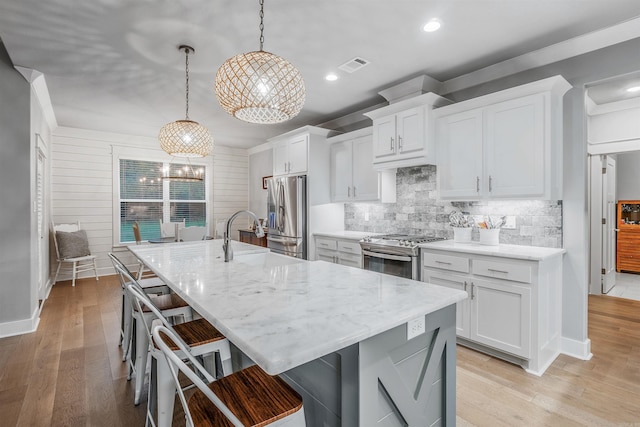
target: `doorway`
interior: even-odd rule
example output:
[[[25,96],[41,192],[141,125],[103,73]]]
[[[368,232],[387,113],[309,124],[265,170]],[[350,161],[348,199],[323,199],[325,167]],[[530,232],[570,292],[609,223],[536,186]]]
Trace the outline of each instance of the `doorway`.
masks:
[[[640,275],[621,273],[616,271],[616,245],[619,226],[617,222],[617,200],[640,200],[640,188],[637,184],[640,172],[636,172],[637,166],[629,167],[631,155],[636,159],[633,164],[640,163],[640,124],[637,119],[640,114],[640,71],[633,73],[586,85],[585,103],[587,118],[587,132],[590,178],[589,186],[590,242],[590,283],[589,290],[591,294],[605,294],[613,296],[636,295],[628,290],[637,286],[640,293]],[[630,87],[637,90],[629,91]]]

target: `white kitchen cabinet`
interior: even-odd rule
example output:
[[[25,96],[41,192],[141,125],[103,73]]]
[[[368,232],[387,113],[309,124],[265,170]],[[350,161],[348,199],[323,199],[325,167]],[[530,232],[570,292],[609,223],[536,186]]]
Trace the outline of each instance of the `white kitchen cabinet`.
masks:
[[[540,376],[560,352],[561,318],[560,314],[562,271],[562,257],[557,254],[539,259],[518,259],[509,257],[510,246],[516,254],[519,248],[512,245],[501,245],[500,257],[486,255],[491,249],[477,248],[481,245],[457,245],[456,251],[422,248],[422,281],[456,289],[465,290],[469,297],[457,305],[457,332],[459,343],[521,365],[529,372]],[[454,245],[451,243],[444,243],[439,246]],[[463,246],[469,248],[465,253]]]
[[[372,158],[373,142],[370,128],[368,128],[327,139],[331,146],[330,150],[331,162],[331,198],[332,202],[379,201],[390,203],[395,202],[395,171],[378,171],[373,168]]]
[[[448,115],[438,119],[436,125],[436,137],[438,149],[437,176],[439,187],[439,198],[444,199],[474,200],[481,197],[481,190],[480,185],[483,174],[483,161],[482,110],[476,109],[469,111]]]
[[[432,93],[428,93],[400,101],[364,114],[373,119],[373,164],[375,169],[386,169],[435,163],[435,147],[433,141],[433,124],[432,111],[434,107],[438,107],[450,103],[447,99]]]
[[[439,198],[450,200],[508,199],[561,199],[562,178],[562,95],[571,87],[560,75],[547,79],[444,107],[434,112],[437,156]]]
[[[470,282],[468,277],[449,273],[444,273],[437,270],[429,269],[424,269],[422,280],[426,282],[450,288],[469,292]],[[468,298],[457,303],[456,316],[456,329],[458,337],[470,338],[470,319],[471,312],[470,305],[470,299]]]
[[[274,145],[273,154],[273,160],[274,176],[289,175],[287,174],[296,175],[305,174],[308,169],[309,134],[302,134],[293,136],[289,138],[278,142]]]
[[[350,266],[357,268],[362,268],[362,255],[359,240],[321,236],[315,236],[316,259],[338,264]]]

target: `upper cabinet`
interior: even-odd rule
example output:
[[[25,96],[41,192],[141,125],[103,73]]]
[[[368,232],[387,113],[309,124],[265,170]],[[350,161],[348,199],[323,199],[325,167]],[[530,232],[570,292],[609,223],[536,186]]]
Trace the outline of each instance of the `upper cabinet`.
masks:
[[[307,175],[307,191],[309,204],[317,204],[330,203],[330,194],[328,185],[330,174],[329,146],[326,142],[327,137],[334,135],[336,131],[312,126],[303,127],[267,140],[273,147],[273,176],[298,175]]]
[[[510,199],[562,199],[562,97],[571,86],[560,75],[547,79],[451,105],[435,110],[438,180],[439,198],[451,200]]]
[[[374,150],[371,127],[330,138],[326,141],[330,143],[331,185],[331,202],[337,202],[374,201],[395,202],[395,171],[378,171],[373,168],[372,158]]]
[[[373,120],[373,164],[375,169],[387,169],[428,164],[433,164],[435,160],[435,147],[433,139],[433,123],[432,112],[433,108],[449,104],[449,100],[432,93],[428,93],[403,100],[364,114]]]
[[[308,160],[309,134],[305,133],[300,135],[295,135],[277,142],[274,144],[273,155],[273,160],[274,176],[277,176],[290,174],[294,175],[305,174],[308,168]]]

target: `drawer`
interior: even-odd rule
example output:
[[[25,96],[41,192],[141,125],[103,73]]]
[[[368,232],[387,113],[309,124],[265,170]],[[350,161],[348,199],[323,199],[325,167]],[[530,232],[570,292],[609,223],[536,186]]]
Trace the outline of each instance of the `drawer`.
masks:
[[[360,256],[361,254],[361,248],[359,242],[355,241],[338,241],[337,243],[338,251],[346,253],[353,254]]]
[[[459,272],[468,273],[469,271],[469,258],[461,256],[439,254],[426,252],[423,255],[422,259],[423,263],[423,267],[430,267]]]
[[[531,283],[532,279],[532,266],[524,263],[513,263],[490,260],[473,260],[472,267],[473,274],[495,278],[526,283]]]
[[[316,252],[316,259],[333,263],[337,263],[337,258],[336,253],[337,252],[328,250],[318,249]]]
[[[362,259],[361,255],[352,254],[346,253],[338,253],[338,264],[355,267],[358,268],[362,268]]]
[[[337,241],[333,239],[317,238],[316,239],[316,248],[321,249],[333,250],[337,250]]]

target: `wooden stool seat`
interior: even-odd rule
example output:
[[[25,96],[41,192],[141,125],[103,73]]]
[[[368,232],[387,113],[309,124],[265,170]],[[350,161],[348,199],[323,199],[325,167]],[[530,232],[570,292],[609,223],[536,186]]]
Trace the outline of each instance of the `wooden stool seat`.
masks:
[[[279,377],[269,375],[255,365],[211,383],[207,385],[213,392],[245,426],[252,427],[265,426],[301,410],[303,404],[301,396]],[[197,390],[188,401],[188,405],[195,427],[233,427],[233,425],[201,390]]]
[[[177,335],[190,347],[195,347],[225,339],[226,337],[205,319],[200,318],[191,321],[174,325],[173,328]],[[172,342],[169,345],[172,350],[178,350],[178,346]]]
[[[184,301],[181,297],[174,293],[170,293],[172,294],[168,294],[153,296],[149,296],[155,306],[162,312],[166,312],[170,310],[184,308],[189,307],[188,303]],[[143,312],[146,313],[152,312],[147,306],[143,307]],[[166,317],[169,314],[164,313]],[[133,308],[137,311],[136,307]]]

